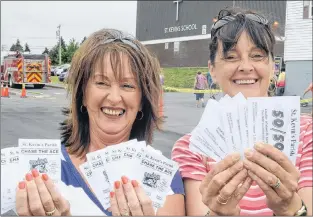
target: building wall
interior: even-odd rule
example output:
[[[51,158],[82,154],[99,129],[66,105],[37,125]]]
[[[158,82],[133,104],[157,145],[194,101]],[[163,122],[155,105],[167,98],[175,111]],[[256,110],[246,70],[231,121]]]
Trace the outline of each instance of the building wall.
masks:
[[[137,14],[136,37],[141,41],[145,41],[158,39],[162,39],[186,36],[198,35],[202,35],[202,25],[206,25],[208,30],[211,27],[213,18],[215,17],[220,9],[228,6],[232,6],[232,1],[184,1],[179,4],[179,18],[176,22],[176,10],[177,8],[173,1],[137,1]],[[177,27],[181,27],[185,25],[193,25],[191,29],[185,28],[181,28],[179,32]]]
[[[209,47],[210,39],[204,39],[200,40],[196,40],[184,41],[179,42],[179,51],[177,52],[174,51],[174,42],[168,42],[168,49],[165,49],[165,43],[151,44],[146,46],[149,50],[157,56],[159,60],[162,67],[206,67],[208,63],[209,55],[210,54]],[[274,48],[274,56],[283,56],[284,50],[284,46],[283,42],[277,42]]]
[[[288,1],[287,4],[285,35],[286,36],[285,43],[285,52],[284,59],[285,61],[304,60],[312,60],[312,18],[304,19],[303,12],[303,1]]]
[[[272,21],[278,21],[281,27],[285,25],[286,1],[182,1],[179,5],[179,14],[178,21],[176,21],[176,5],[171,1],[137,1],[137,20],[136,37],[152,51],[159,59],[162,67],[188,67],[207,66],[209,54],[210,30],[213,19],[222,8],[236,6],[246,9],[250,9],[259,11],[268,17]],[[275,55],[279,56],[283,56],[284,52],[284,47],[283,42],[279,42],[275,48]],[[284,37],[284,28],[279,28],[277,33]],[[179,50],[174,49],[174,44],[179,40]],[[196,40],[195,41],[194,37],[202,38]],[[165,48],[167,42],[168,48]],[[186,28],[186,26],[191,28]]]
[[[304,18],[304,14],[303,1],[288,1],[287,3],[285,35],[285,49],[284,58],[286,65],[286,82],[285,95],[302,95],[304,90],[309,84],[312,80],[312,18]],[[310,92],[307,97],[312,97]]]
[[[304,91],[312,81],[312,60],[307,60],[309,61],[287,61],[286,64],[286,81],[285,94],[283,94],[287,96],[290,95],[298,95],[302,96],[302,95]],[[307,98],[312,97],[312,96],[311,92],[304,97]]]

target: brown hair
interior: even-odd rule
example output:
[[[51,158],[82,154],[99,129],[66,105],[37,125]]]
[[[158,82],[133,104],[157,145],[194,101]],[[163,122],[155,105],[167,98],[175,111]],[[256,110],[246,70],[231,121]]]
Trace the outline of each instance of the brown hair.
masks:
[[[141,103],[144,116],[140,119],[141,115],[137,114],[139,118],[134,121],[130,135],[130,139],[144,140],[148,143],[151,143],[153,136],[153,131],[155,127],[159,130],[162,120],[158,116],[158,106],[161,90],[161,86],[159,77],[160,69],[159,63],[155,57],[137,40],[130,36],[118,30],[112,29],[101,29],[88,37],[74,55],[72,61],[68,79],[68,93],[71,97],[71,104],[69,108],[63,109],[63,113],[68,116],[66,120],[61,123],[61,139],[63,144],[67,147],[70,154],[76,154],[79,156],[83,155],[88,149],[90,141],[89,122],[88,112],[82,110],[84,95],[87,84],[95,69],[99,64],[103,65],[105,55],[110,55],[111,65],[117,79],[119,79],[122,73],[122,65],[121,54],[125,55],[129,58],[130,66],[142,93],[142,98]]]
[[[235,47],[240,36],[243,31],[247,32],[251,39],[257,47],[263,50],[274,60],[274,51],[273,53],[275,42],[276,44],[273,28],[271,28],[271,22],[262,15],[252,10],[247,10],[240,8],[225,8],[220,11],[217,18],[218,20],[214,23],[220,22],[220,20],[228,16],[234,17],[234,19],[230,21],[217,30],[215,31],[214,35],[211,34],[211,41],[209,46],[210,54],[210,61],[214,66],[215,62],[215,59],[218,48],[218,41],[220,40],[222,45],[223,51],[223,55],[226,56],[226,54],[231,48]],[[246,17],[250,14],[252,14],[260,20],[259,23]]]

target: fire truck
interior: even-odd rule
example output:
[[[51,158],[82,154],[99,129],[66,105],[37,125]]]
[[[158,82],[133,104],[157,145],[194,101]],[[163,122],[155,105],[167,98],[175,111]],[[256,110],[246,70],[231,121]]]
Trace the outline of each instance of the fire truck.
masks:
[[[29,85],[29,84],[34,85],[34,88],[43,88],[46,84],[51,83],[51,73],[50,75],[51,67],[51,62],[49,56],[46,54],[24,54],[17,52],[18,53],[8,55],[3,57],[3,62],[1,66],[1,82],[6,83],[11,87],[21,86],[22,84]]]

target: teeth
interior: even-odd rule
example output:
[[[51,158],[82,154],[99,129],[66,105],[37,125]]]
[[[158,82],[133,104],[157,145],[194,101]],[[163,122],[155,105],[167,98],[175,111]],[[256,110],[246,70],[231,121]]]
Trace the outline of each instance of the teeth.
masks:
[[[235,80],[235,83],[238,84],[253,84],[257,81],[253,79],[249,80]]]
[[[118,116],[122,114],[123,114],[123,110],[115,110],[104,108],[102,110],[103,113],[110,115]]]

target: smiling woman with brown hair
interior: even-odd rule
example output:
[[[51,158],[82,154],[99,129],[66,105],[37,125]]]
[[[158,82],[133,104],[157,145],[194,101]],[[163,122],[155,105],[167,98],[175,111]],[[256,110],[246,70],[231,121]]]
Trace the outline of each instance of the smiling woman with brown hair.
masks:
[[[246,150],[244,160],[241,160],[239,153],[233,153],[227,156],[221,161],[217,163],[211,158],[207,158],[197,153],[193,153],[189,148],[191,134],[186,135],[179,139],[174,146],[171,158],[179,163],[181,175],[183,176],[186,195],[186,209],[187,215],[273,215],[312,215],[312,118],[308,116],[302,116],[300,126],[300,141],[295,165],[280,151],[270,144],[248,144],[254,146],[254,150]],[[240,92],[246,97],[268,97],[268,88],[270,84],[270,79],[274,72],[274,59],[273,52],[275,41],[275,37],[268,20],[255,12],[233,9],[225,9],[220,11],[218,18],[211,28],[211,36],[209,67],[212,78],[221,88],[224,93],[232,97]]]
[[[82,215],[77,209],[85,211],[86,215],[155,215],[151,200],[144,192],[136,180],[132,181],[125,177],[115,183],[115,191],[111,195],[111,210],[104,210],[102,206],[79,171],[79,166],[86,161],[86,154],[103,148],[133,139],[144,141],[148,144],[152,143],[153,130],[159,127],[162,120],[158,117],[158,106],[161,90],[159,75],[160,69],[158,62],[140,42],[129,36],[117,30],[109,29],[103,29],[92,34],[81,46],[75,54],[72,61],[68,81],[68,88],[71,98],[71,105],[64,111],[67,117],[61,128],[62,132],[62,155],[63,153],[61,176],[64,184],[77,190],[71,195],[75,195],[74,201],[70,204],[55,190],[51,181],[46,175],[41,177],[35,169],[31,174],[27,174],[25,182],[20,183],[17,193],[16,209],[19,215],[69,215],[74,212]],[[180,174],[176,173],[171,184],[171,190],[166,198],[164,206],[157,211],[156,215],[184,215],[184,191]]]

